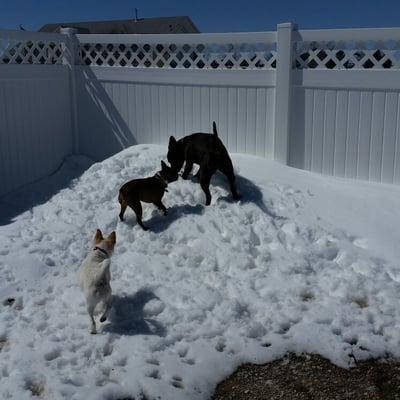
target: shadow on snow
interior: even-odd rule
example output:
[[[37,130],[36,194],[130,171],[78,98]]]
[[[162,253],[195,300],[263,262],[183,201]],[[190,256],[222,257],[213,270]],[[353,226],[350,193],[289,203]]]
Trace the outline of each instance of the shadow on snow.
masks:
[[[82,156],[73,156],[65,159],[61,166],[52,174],[41,179],[33,183],[28,184],[5,195],[0,197],[0,225],[6,225],[13,222],[14,218],[38,205],[46,203],[50,198],[63,189],[69,187],[75,178],[79,177],[86,170],[92,165],[93,161],[86,157]]]
[[[114,333],[124,335],[154,335],[163,337],[166,336],[166,328],[159,322],[152,318],[148,318],[144,310],[145,305],[150,301],[158,298],[151,290],[145,289],[140,289],[136,294],[125,296],[113,295],[112,304],[113,304],[111,312],[108,319],[108,324],[103,327],[103,332]]]

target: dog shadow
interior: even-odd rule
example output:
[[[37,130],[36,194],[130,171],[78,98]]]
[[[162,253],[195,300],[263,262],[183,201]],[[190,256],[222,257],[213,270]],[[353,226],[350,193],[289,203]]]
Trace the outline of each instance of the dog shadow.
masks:
[[[125,296],[113,295],[112,302],[112,309],[108,318],[108,324],[103,326],[103,332],[105,332],[131,336],[138,335],[153,335],[162,337],[166,336],[167,330],[161,323],[152,318],[148,318],[144,310],[145,305],[150,301],[158,298],[153,292],[147,289],[142,289],[132,295]]]
[[[200,215],[204,213],[204,206],[200,204],[196,205],[175,205],[167,209],[168,213],[167,216],[159,214],[153,215],[146,223],[151,231],[155,233],[159,233],[165,231],[172,223],[185,215],[195,214],[196,215]]]
[[[185,215],[193,214],[200,215],[204,213],[204,206],[200,204],[196,205],[175,205],[171,207],[167,208],[168,213],[165,217],[160,211],[156,209],[152,212],[152,216],[148,219],[142,222],[148,227],[149,227],[149,231],[156,233],[160,233],[168,229],[168,228],[172,223]],[[137,224],[135,216],[131,218],[126,218],[125,222],[133,226]]]
[[[287,219],[284,217],[276,214],[265,204],[262,190],[252,181],[240,175],[236,174],[236,183],[237,189],[240,194],[239,203],[245,204],[248,203],[253,203],[264,213],[273,219],[282,220]],[[226,190],[230,194],[220,197],[217,201],[224,201],[230,203],[235,203],[239,201],[234,199],[233,198],[230,191],[228,179],[221,172],[217,171],[213,176],[210,183],[212,185],[220,187]],[[191,181],[199,184],[199,179],[193,175],[190,175],[189,178]]]

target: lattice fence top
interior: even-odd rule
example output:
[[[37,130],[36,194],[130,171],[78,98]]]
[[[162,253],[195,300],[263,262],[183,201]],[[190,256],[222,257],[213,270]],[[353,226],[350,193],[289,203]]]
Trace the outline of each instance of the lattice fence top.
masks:
[[[62,64],[63,60],[63,44],[59,42],[40,40],[13,39],[0,37],[0,64]]]
[[[61,64],[68,59],[66,52],[76,55],[75,62],[81,65],[115,67],[173,69],[238,70],[269,70],[277,68],[277,60],[276,33],[267,32],[235,34],[163,35],[159,39],[158,35],[77,35],[78,41],[71,42],[66,35],[1,30],[0,35],[0,64]],[[297,36],[294,43],[294,69],[400,69],[400,33],[398,29],[371,30],[296,31]],[[376,40],[366,40],[372,36]]]
[[[255,43],[229,44],[139,44],[89,43],[81,43],[79,47],[79,56],[81,64],[92,66],[112,66],[146,68],[180,69],[276,69],[276,44]]]
[[[315,41],[309,42],[300,42],[295,43],[296,69],[400,69],[400,41],[388,40],[390,41],[371,41],[350,41],[346,42],[342,41],[331,41],[319,42]]]

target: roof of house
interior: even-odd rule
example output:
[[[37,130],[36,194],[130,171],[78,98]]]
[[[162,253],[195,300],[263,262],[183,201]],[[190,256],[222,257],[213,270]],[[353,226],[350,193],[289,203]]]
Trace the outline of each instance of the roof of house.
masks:
[[[99,21],[74,22],[46,24],[38,30],[41,32],[59,32],[60,28],[69,27],[78,29],[78,33],[105,34],[156,34],[179,33],[198,33],[200,32],[188,16],[178,16],[174,17],[168,17],[152,18],[121,20]]]

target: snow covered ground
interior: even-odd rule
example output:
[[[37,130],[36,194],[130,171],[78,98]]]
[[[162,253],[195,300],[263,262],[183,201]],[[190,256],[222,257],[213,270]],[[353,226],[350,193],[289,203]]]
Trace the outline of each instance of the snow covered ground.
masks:
[[[349,366],[355,360],[392,355],[400,358],[400,210],[400,187],[335,179],[289,168],[261,158],[239,155],[233,156],[242,202],[232,202],[223,177],[215,177],[212,183],[213,205],[204,208],[204,196],[198,184],[181,179],[170,186],[163,199],[170,212],[165,218],[151,205],[144,206],[144,219],[153,230],[144,233],[137,225],[132,211],[127,210],[125,223],[118,222],[117,190],[126,180],[152,175],[167,152],[165,147],[140,145],[128,149],[101,163],[94,164],[81,176],[44,203],[24,212],[0,227],[0,396],[22,400],[38,394],[47,399],[117,399],[121,398],[208,399],[217,383],[243,362],[263,363],[281,356],[288,351],[319,353],[340,366]],[[107,234],[116,229],[117,243],[111,266],[114,310],[98,335],[90,335],[83,294],[76,283],[76,272],[91,246],[91,240],[98,226]],[[29,195],[46,185],[42,182],[0,200],[4,214],[7,204],[29,201]],[[70,166],[83,166],[88,160],[74,158],[49,181],[68,175]],[[11,305],[6,302],[9,297],[17,299]]]

